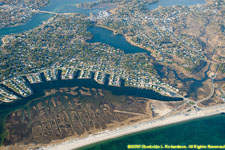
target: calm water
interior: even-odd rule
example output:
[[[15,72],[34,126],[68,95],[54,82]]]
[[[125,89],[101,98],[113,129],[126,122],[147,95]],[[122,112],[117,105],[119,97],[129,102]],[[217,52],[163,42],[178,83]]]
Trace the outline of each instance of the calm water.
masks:
[[[152,130],[147,131],[133,135],[101,143],[86,149],[97,150],[114,150],[116,149],[121,150],[126,149],[127,144],[178,144],[224,144],[225,140],[225,127],[225,119],[224,115],[217,115],[219,116],[210,117],[194,121],[190,121],[185,123],[169,126]],[[60,81],[46,82],[39,84],[31,85],[32,89],[34,90],[34,94],[30,97],[14,103],[8,104],[0,104],[0,142],[1,140],[1,134],[3,131],[3,121],[6,115],[10,112],[14,110],[22,107],[34,99],[43,95],[43,90],[52,88],[63,87],[78,86],[76,85],[98,88],[104,88],[113,91],[113,94],[124,95],[131,95],[155,98],[161,100],[174,100],[167,97],[164,97],[152,91],[138,90],[134,88],[119,88],[99,85],[92,80],[79,80],[75,79],[70,81]],[[93,39],[88,42],[102,42],[110,45],[116,48],[120,48],[122,50],[126,53],[150,53],[143,49],[133,46],[127,42],[122,35],[115,35],[110,31],[102,28],[94,27],[88,30],[94,34]],[[51,0],[50,5],[42,9],[44,10],[51,11],[60,13],[69,12],[73,12],[85,14],[87,15],[91,12],[95,13],[99,11],[98,9],[92,10],[85,10],[76,8],[75,4],[86,1],[96,1],[94,0]],[[40,25],[44,21],[50,18],[53,15],[45,14],[37,14],[32,17],[31,21],[29,21],[23,25],[15,27],[0,29],[0,38],[8,34],[20,33],[25,31],[30,30]],[[159,6],[184,5],[203,4],[206,2],[203,0],[160,0],[159,2],[149,5],[148,7],[151,11]]]
[[[76,7],[76,4],[84,2],[92,2],[97,0],[50,0],[50,5],[46,6],[48,7],[43,8],[43,10],[50,11],[58,13],[80,13],[85,15],[89,15],[90,12],[95,13],[103,9],[98,8],[100,9],[81,9]]]
[[[50,4],[46,7],[42,9],[42,10],[54,12],[61,13],[80,13],[86,15],[88,15],[90,12],[95,13],[99,12],[102,9],[88,9],[88,10],[76,8],[75,5],[82,2],[95,1],[97,0],[50,0]],[[12,27],[4,28],[0,29],[0,39],[4,36],[10,34],[14,34],[21,33],[26,31],[31,30],[36,27],[37,27],[43,23],[43,21],[45,21],[54,15],[49,14],[45,14],[41,13],[42,14],[36,14],[32,17],[30,21],[26,22],[25,24],[14,27]],[[1,40],[0,42],[0,46],[2,44]]]
[[[87,41],[92,43],[99,42],[107,44],[113,47],[118,48],[122,50],[127,54],[128,53],[146,53],[150,56],[150,52],[146,50],[135,46],[130,44],[125,38],[123,35],[114,35],[114,33],[110,30],[101,27],[93,26],[87,30],[92,33],[93,36],[92,39]],[[204,78],[197,80],[193,78],[189,78],[181,79],[178,75],[174,69],[173,71],[175,75],[176,79],[181,80],[181,81],[185,86],[187,82],[193,82],[190,86],[187,95],[188,96],[194,95],[197,96],[197,95],[196,91],[199,90],[197,89],[203,86],[203,82],[207,80],[208,78],[207,72],[209,71],[210,67],[208,67],[204,74]],[[201,61],[200,65],[195,69],[193,70],[193,74],[204,68],[207,64],[205,61]],[[155,65],[157,71],[159,75],[163,78],[166,76],[161,73],[162,69],[161,67],[160,69],[160,65]]]
[[[120,35],[113,35],[115,34],[111,31],[101,27],[92,26],[94,27],[89,28],[88,31],[92,32],[93,38],[90,40],[87,41],[93,43],[97,42],[101,42],[107,44],[111,46],[122,50],[126,53],[145,53],[150,54],[150,52],[146,50],[132,45],[127,41],[126,40],[124,36],[119,34]]]
[[[81,150],[127,150],[127,144],[160,145],[195,145],[193,144],[200,145],[225,145],[225,115],[220,114],[222,115],[218,115],[204,118],[185,122],[171,125],[165,127],[161,127],[134,134],[103,142],[99,143],[80,149]]]
[[[55,12],[60,13],[80,13],[86,15],[90,13],[97,13],[101,10],[103,10],[102,8],[88,9],[80,9],[75,7],[76,4],[83,2],[88,2],[95,1],[97,0],[50,0],[50,4],[46,7],[41,10],[43,10]],[[44,21],[48,20],[48,19],[53,16],[49,14],[37,14],[33,16],[31,20],[24,24],[19,26],[6,28],[0,29],[0,39],[4,36],[8,34],[12,34],[21,33],[25,31],[30,30],[34,28],[39,26]],[[156,8],[159,6],[169,6],[178,4],[181,5],[190,5],[197,4],[201,3],[201,4],[205,3],[205,0],[160,0],[159,2],[146,6],[151,10]],[[111,43],[111,44],[116,46],[116,48],[118,44],[113,44],[113,41],[106,40],[106,43]],[[144,52],[145,50],[138,48],[137,49],[138,52]],[[129,44],[125,43],[121,43],[125,46],[129,48]],[[114,40],[123,38],[118,35]],[[132,48],[129,52],[133,52]],[[0,46],[2,44],[1,40],[0,42]],[[98,37],[95,41],[98,41]],[[101,37],[99,40],[102,40]],[[120,40],[116,40],[117,42]]]
[[[147,7],[150,11],[151,10],[158,8],[160,6],[166,6],[181,5],[187,5],[185,6],[192,5],[201,4],[205,4],[205,0],[159,0],[158,2],[151,4],[147,5]]]
[[[4,37],[2,36],[10,34],[22,33],[22,32],[30,30],[36,27],[37,27],[42,24],[42,22],[47,20],[54,15],[48,14],[35,14],[30,21],[29,21],[23,25],[15,26],[17,27],[12,27],[4,28],[0,29],[0,37]]]
[[[141,89],[130,87],[125,87],[124,85],[124,81],[122,81],[122,83],[121,87],[117,87],[111,86],[108,85],[108,79],[107,77],[106,81],[104,85],[99,84],[92,79],[77,79],[79,72],[77,72],[76,77],[72,80],[61,80],[59,74],[58,80],[54,81],[47,82],[42,72],[42,74],[41,74],[43,82],[42,83],[34,84],[29,84],[27,81],[28,86],[33,90],[33,94],[29,97],[17,101],[13,103],[6,103],[0,104],[0,112],[5,110],[10,109],[16,106],[22,106],[24,105],[31,100],[43,96],[44,92],[44,90],[51,89],[66,87],[74,87],[78,86],[80,87],[95,88],[107,90],[111,91],[113,95],[124,95],[141,97],[155,99],[163,101],[179,101],[183,99],[181,98],[174,98],[160,95],[159,93],[155,92],[152,90]],[[3,86],[14,93],[15,94],[14,92],[3,85],[0,86]]]
[[[151,90],[146,90],[129,87],[124,87],[122,83],[122,87],[118,87],[108,86],[108,78],[106,81],[104,85],[101,85],[96,82],[92,79],[82,79],[84,80],[77,79],[79,72],[77,72],[76,77],[72,80],[61,80],[60,77],[61,72],[59,72],[58,80],[49,82],[46,82],[43,73],[41,74],[43,82],[42,83],[29,85],[28,81],[27,83],[31,88],[33,90],[33,94],[29,97],[16,101],[12,103],[4,103],[0,104],[0,143],[1,141],[1,135],[3,132],[3,121],[7,115],[9,113],[23,107],[36,99],[41,97],[44,96],[44,90],[51,89],[53,89],[65,87],[77,87],[75,86],[90,88],[102,89],[106,90],[111,91],[113,95],[121,95],[134,96],[148,98],[160,100],[165,101],[180,101],[184,99],[178,98],[173,98],[165,96],[163,96]],[[3,85],[1,85],[15,94],[18,95]]]

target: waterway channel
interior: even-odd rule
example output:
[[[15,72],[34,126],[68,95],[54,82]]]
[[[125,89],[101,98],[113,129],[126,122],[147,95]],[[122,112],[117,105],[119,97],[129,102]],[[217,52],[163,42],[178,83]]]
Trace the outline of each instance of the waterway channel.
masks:
[[[100,85],[96,83],[93,79],[87,80],[80,80],[76,79],[71,80],[67,80],[63,81],[59,79],[56,81],[48,82],[44,81],[39,84],[30,85],[34,92],[32,96],[23,99],[14,103],[6,104],[7,103],[0,104],[0,138],[3,131],[3,123],[4,119],[8,113],[19,108],[24,106],[30,101],[34,100],[35,98],[43,96],[45,88],[46,89],[56,88],[63,87],[80,86],[98,88],[109,90],[114,94],[123,95],[129,95],[138,96],[160,100],[164,100],[168,101],[173,100],[180,100],[182,99],[171,98],[163,96],[153,91],[134,88],[130,88],[122,86],[123,87],[111,87],[107,85]],[[97,27],[94,27],[89,30],[93,34],[93,38],[88,42],[100,42],[108,44],[116,48],[120,48],[122,50],[126,53],[135,53],[139,52],[151,54],[148,51],[132,45],[127,42],[125,38],[121,35],[113,35],[113,32],[106,29],[101,28]],[[76,8],[75,4],[85,1],[83,0],[51,0],[50,5],[42,9],[43,10],[55,12],[59,13],[70,12],[81,13],[87,15],[91,12],[97,13],[100,9],[90,10],[85,10]],[[34,28],[42,24],[42,22],[47,20],[54,15],[46,14],[35,14],[31,19],[31,20],[24,24],[19,26],[0,29],[0,38],[6,35],[13,34],[21,33]],[[157,3],[151,4],[151,10],[161,5],[161,2],[165,2],[166,7],[167,6],[175,5],[178,0],[166,0],[170,3],[168,3],[163,0],[161,0]],[[181,1],[182,1],[181,5],[186,5],[187,1],[191,4],[195,4],[203,1],[204,0],[179,0],[179,5]],[[95,1],[93,0],[85,0],[88,1]]]
[[[85,15],[89,15],[89,13],[97,13],[102,10],[103,10],[103,8],[85,9],[81,9],[76,7],[76,4],[83,2],[88,2],[97,1],[95,0],[54,0],[50,0],[50,4],[47,6],[41,9],[41,10],[46,11],[58,13],[79,13]],[[0,39],[5,36],[5,35],[22,33],[23,32],[34,29],[36,27],[37,27],[43,23],[43,21],[47,21],[50,17],[54,17],[52,16],[54,15],[50,14],[36,13],[38,14],[33,15],[31,19],[27,22],[21,25],[13,27],[8,27],[0,29]],[[2,45],[2,41],[0,40],[0,45]]]
[[[18,109],[22,108],[38,98],[44,96],[44,91],[50,89],[57,89],[65,87],[76,87],[76,86],[80,87],[101,89],[104,90],[111,91],[113,95],[121,95],[134,96],[138,97],[149,98],[164,101],[180,101],[184,99],[180,98],[174,98],[160,95],[159,93],[155,92],[152,90],[139,89],[130,87],[125,87],[124,85],[124,81],[122,81],[121,87],[117,87],[111,86],[108,85],[108,79],[109,75],[107,75],[104,86],[95,82],[93,78],[94,74],[92,74],[92,78],[90,79],[78,79],[79,71],[76,74],[73,80],[61,80],[61,71],[59,71],[58,78],[57,80],[47,82],[45,78],[43,73],[41,73],[41,77],[43,82],[36,84],[29,84],[28,80],[25,78],[23,78],[27,81],[27,85],[32,89],[33,93],[32,95],[26,98],[23,98],[14,102],[10,103],[4,103],[0,104],[0,135],[2,134],[3,130],[3,124],[4,120],[9,113]],[[18,96],[15,92],[5,86],[0,84],[0,86],[4,87]],[[1,138],[0,136],[0,140],[1,142]]]

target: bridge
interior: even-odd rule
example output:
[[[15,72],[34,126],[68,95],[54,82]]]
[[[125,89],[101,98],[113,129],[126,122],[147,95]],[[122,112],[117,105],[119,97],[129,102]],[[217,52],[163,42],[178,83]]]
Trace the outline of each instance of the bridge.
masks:
[[[60,13],[52,12],[48,11],[38,10],[33,9],[32,12],[37,13],[43,13],[57,15],[73,15],[77,13]]]
[[[46,11],[38,10],[32,9],[32,12],[39,13],[44,13],[57,15],[58,13]]]

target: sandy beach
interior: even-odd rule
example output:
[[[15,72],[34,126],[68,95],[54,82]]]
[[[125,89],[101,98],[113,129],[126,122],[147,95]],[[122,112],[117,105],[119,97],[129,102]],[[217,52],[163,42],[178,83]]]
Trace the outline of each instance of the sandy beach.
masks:
[[[115,130],[106,130],[106,131],[95,134],[90,135],[86,138],[69,140],[69,141],[59,144],[54,145],[50,145],[46,147],[41,147],[40,150],[70,150],[78,148],[92,144],[102,141],[110,139],[115,138],[129,134],[153,128],[167,125],[171,124],[185,121],[198,118],[210,116],[222,113],[225,113],[225,104],[221,104],[223,105],[219,105],[206,108],[203,108],[199,111],[194,111],[184,114],[183,113],[173,116],[163,118],[151,121],[148,121],[132,125],[114,129]]]

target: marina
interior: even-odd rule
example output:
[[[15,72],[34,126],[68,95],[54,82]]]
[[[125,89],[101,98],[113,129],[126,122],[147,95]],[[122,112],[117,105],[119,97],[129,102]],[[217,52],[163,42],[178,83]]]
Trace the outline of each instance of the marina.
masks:
[[[63,68],[61,69],[49,69],[42,71],[39,73],[32,74],[28,74],[28,75],[10,79],[3,82],[2,85],[12,90],[10,92],[2,88],[2,91],[7,94],[2,94],[2,96],[4,100],[4,102],[12,102],[13,100],[9,98],[8,99],[7,93],[9,96],[11,92],[16,93],[22,96],[23,97],[27,97],[33,94],[32,87],[32,85],[41,84],[45,81],[50,82],[61,82],[61,83],[74,80],[79,80],[79,82],[86,80],[88,81],[93,80],[100,86],[109,86],[121,88],[128,88],[137,89],[138,91],[138,87],[141,86],[140,91],[143,90],[147,92],[148,90],[151,91],[156,90],[165,95],[165,96],[170,95],[172,94],[168,94],[166,88],[170,88],[171,91],[178,92],[172,87],[168,85],[162,84],[164,83],[159,84],[151,82],[151,80],[146,81],[145,87],[140,84],[132,84],[132,86],[127,85],[126,80],[115,74],[107,74],[104,72],[96,72],[88,70],[80,70],[73,68],[69,68],[67,69]],[[176,94],[172,97],[173,100],[173,97],[176,99]],[[151,98],[151,95],[146,96]],[[163,89],[162,86],[166,86]],[[15,101],[18,98],[14,98]],[[27,79],[28,83],[25,79]],[[181,99],[183,98],[179,98],[177,99]]]
[[[185,34],[179,35],[175,28],[169,28],[169,24],[180,19],[180,14],[187,16],[189,11],[202,12],[212,11],[209,9],[201,9],[201,5],[206,4],[205,0],[160,0],[145,7],[144,11],[152,12],[171,5],[174,12],[170,18],[157,18],[157,13],[150,17],[137,11],[134,16],[124,13],[127,18],[132,17],[131,21],[125,18],[121,24],[114,24],[109,21],[109,26],[102,25],[97,20],[108,18],[113,14],[102,7],[95,7],[88,9],[76,8],[77,4],[95,0],[50,0],[50,4],[46,7],[39,10],[33,10],[34,15],[31,20],[19,26],[0,29],[0,37],[9,36],[3,43],[7,45],[7,39],[12,40],[9,34],[17,34],[30,31],[41,25],[45,25],[45,30],[39,29],[40,32],[53,39],[56,35],[60,35],[56,43],[45,38],[32,45],[26,36],[34,37],[36,32],[17,37],[21,38],[17,44],[24,43],[29,47],[36,45],[41,47],[52,46],[50,50],[30,48],[42,57],[41,52],[55,52],[44,58],[56,57],[59,61],[54,61],[41,68],[36,68],[32,71],[25,70],[26,74],[6,77],[0,84],[0,142],[7,145],[20,140],[21,144],[39,142],[46,145],[37,148],[41,150],[69,150],[73,149],[88,150],[125,150],[131,145],[167,145],[170,149],[174,144],[186,148],[191,144],[202,145],[224,145],[225,105],[214,96],[218,96],[225,102],[223,89],[216,86],[216,72],[211,79],[210,73],[213,73],[214,65],[204,60],[208,59],[200,55],[198,64],[193,70],[189,70],[187,62],[178,65],[188,70],[175,69],[176,62],[170,55],[177,54],[182,62],[182,57],[189,58],[189,53],[195,55],[191,50],[196,50],[201,54],[203,46],[195,42],[195,37],[185,38]],[[142,46],[134,43],[128,37],[130,33],[120,26],[127,26],[132,27],[132,23],[136,25],[132,32],[138,31],[138,36],[134,35],[136,42],[146,40],[147,44],[155,43],[151,47],[157,51],[156,55],[146,49],[147,45]],[[150,27],[156,26],[147,34],[141,32],[150,29],[146,25],[146,30],[141,27],[139,22],[132,22],[134,17],[144,19]],[[86,22],[75,15],[71,17],[72,12],[88,16]],[[163,9],[164,13],[155,12],[164,16],[169,15],[171,10]],[[60,17],[51,22],[47,20],[55,15]],[[172,46],[166,49],[154,45],[168,45]],[[189,63],[197,64],[194,58],[190,57]],[[64,25],[64,21],[70,23],[74,28]],[[123,34],[118,34],[115,29],[120,29]],[[6,129],[10,132],[10,136],[6,136]],[[197,6],[188,8],[191,4]],[[212,85],[211,89],[204,88]],[[65,44],[59,43],[63,39]],[[168,60],[168,64],[162,64]],[[187,72],[194,75],[186,75]],[[176,47],[177,41],[180,45]],[[19,131],[20,127],[25,129]],[[62,14],[66,14],[64,19]],[[164,34],[168,34],[165,39]],[[69,45],[67,41],[74,45]],[[189,47],[184,47],[186,43]],[[30,139],[26,138],[28,134]],[[54,28],[61,25],[62,27]],[[92,17],[97,14],[97,17]]]

